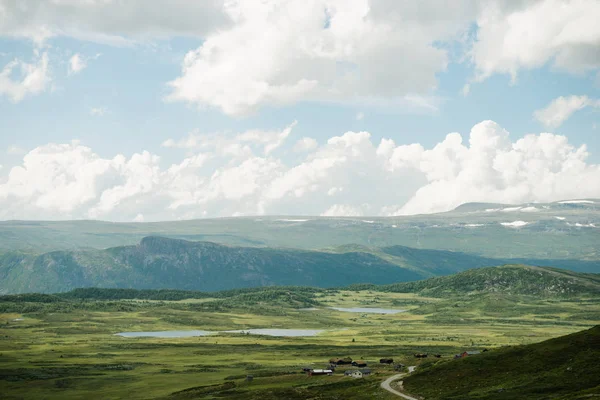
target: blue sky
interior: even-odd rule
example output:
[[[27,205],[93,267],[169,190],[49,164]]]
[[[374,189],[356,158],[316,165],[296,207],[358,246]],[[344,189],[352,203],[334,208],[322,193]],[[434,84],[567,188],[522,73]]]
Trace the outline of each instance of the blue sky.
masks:
[[[198,19],[198,32],[178,32],[176,21],[144,21],[144,16],[135,17],[136,33],[128,33],[129,25],[107,27],[100,21],[88,31],[46,5],[37,7],[37,26],[13,16],[13,26],[0,30],[0,72],[16,59],[19,64],[5,80],[0,79],[0,200],[15,205],[0,218],[95,218],[119,220],[143,220],[279,213],[288,214],[325,214],[343,209],[349,215],[364,215],[443,211],[466,201],[534,202],[600,194],[595,187],[582,190],[564,184],[572,173],[582,179],[596,176],[600,162],[598,60],[590,59],[590,50],[600,48],[599,28],[590,26],[593,34],[544,49],[523,39],[517,49],[492,48],[495,43],[510,43],[519,27],[505,25],[516,14],[523,22],[535,21],[534,31],[544,42],[553,43],[577,20],[581,24],[600,10],[594,2],[579,2],[563,20],[544,23],[543,15],[559,2],[540,1],[516,8],[504,7],[492,22],[482,17],[498,4],[460,4],[467,12],[440,22],[438,18],[387,4],[402,17],[414,39],[406,43],[403,25],[391,32],[381,29],[388,23],[367,0],[357,0],[341,5],[334,1],[312,1],[315,10],[331,10],[330,34],[324,36],[311,25],[321,17],[289,0],[286,12],[239,4],[233,11],[221,5],[216,11],[232,18],[217,29],[202,28],[205,9]],[[463,145],[469,151],[469,131],[486,119],[496,123],[486,135],[495,143],[503,142],[501,128],[511,135],[484,164],[496,163],[526,134],[550,133],[567,137],[569,147],[554,136],[550,143],[536,142],[540,149],[549,149],[536,165],[545,163],[553,191],[536,189],[531,177],[510,183],[499,166],[468,195],[456,195],[468,181],[470,163],[462,148],[452,145],[450,162],[442,155],[426,153],[453,132],[461,133]],[[114,187],[103,185],[105,169],[84,177],[71,176],[73,187],[64,186],[59,172],[81,167],[78,152],[84,147],[91,159],[112,160],[121,153],[127,160],[145,151],[156,156],[157,177],[148,177],[151,187],[133,191],[134,180],[117,161],[109,175],[117,174]],[[161,182],[167,169],[201,153],[212,161],[186,174],[185,200],[170,198],[157,201],[150,194],[175,190]],[[261,152],[261,139],[239,143],[253,148],[232,158],[217,154],[224,141],[232,145],[240,134],[254,130],[269,142],[272,132],[281,132],[296,120],[297,124],[273,152]],[[399,151],[390,150],[378,170],[365,172],[405,189],[391,190],[361,185],[363,171],[382,139],[391,139]],[[368,142],[358,138],[335,154],[336,171],[298,172],[308,170],[313,160],[332,160],[328,140],[347,132],[369,132]],[[15,87],[25,83],[27,72],[18,67],[39,68],[43,56],[49,58],[43,81],[15,99]],[[454,193],[451,201],[419,207],[418,188],[426,192],[437,184]],[[231,192],[225,183],[214,180],[234,168],[253,184],[241,193]],[[191,134],[201,142],[206,135],[221,137],[216,145],[162,146],[167,139],[177,142]],[[40,183],[34,162],[51,167],[59,175],[46,177],[50,184]],[[64,191],[76,188],[82,195],[67,207],[57,206]],[[72,1],[81,18],[94,18],[93,3]],[[357,192],[379,189],[387,201],[365,202]],[[570,165],[571,155],[585,164],[580,171],[560,172],[556,165]],[[319,145],[305,151],[294,151],[295,142],[303,138],[313,138]],[[63,159],[45,147],[50,143],[69,145]],[[286,182],[286,189],[276,194],[268,184],[278,177]],[[334,181],[342,178],[347,195],[325,195],[337,188]],[[408,156],[402,146],[416,143],[424,150]],[[344,159],[344,151],[364,152],[355,163]],[[104,13],[119,12],[118,5],[110,2],[99,6]],[[78,72],[69,70],[75,54],[85,63]],[[448,168],[447,161],[456,175],[438,177],[437,169]],[[534,152],[524,151],[520,175]],[[574,155],[582,144],[587,146],[589,156]],[[251,159],[254,167],[242,173],[239,166]],[[104,192],[121,194],[106,204]],[[199,10],[186,10],[185,2],[175,5],[182,14]],[[360,38],[359,28],[369,32],[372,40]],[[489,185],[500,176],[505,180],[498,188]],[[135,203],[156,211],[136,212]],[[182,68],[187,52],[191,52],[189,68]],[[14,167],[24,169],[18,177],[10,176]],[[414,98],[425,100],[426,106],[415,106]],[[361,26],[347,25],[360,16]],[[28,153],[38,149],[37,155],[27,162]],[[391,44],[376,41],[389,35]],[[40,39],[39,25],[47,27]],[[473,148],[469,159],[479,159]],[[286,22],[289,28],[280,28],[277,22]]]

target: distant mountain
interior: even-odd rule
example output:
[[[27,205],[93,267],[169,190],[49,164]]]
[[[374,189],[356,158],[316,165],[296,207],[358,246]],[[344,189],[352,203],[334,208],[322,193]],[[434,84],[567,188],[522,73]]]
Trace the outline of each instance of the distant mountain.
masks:
[[[555,268],[539,267],[520,265],[505,265],[496,267],[472,269],[449,276],[437,277],[414,282],[407,282],[381,286],[377,289],[386,291],[418,293],[425,296],[440,297],[494,293],[500,293],[506,295],[529,295],[539,297],[579,297],[587,295],[600,296],[600,274],[579,273]]]
[[[29,221],[0,221],[0,252],[21,251],[37,254],[58,250],[97,249],[136,244],[144,237],[157,235],[177,239],[212,242],[237,246],[294,248],[308,250],[319,250],[353,243],[371,248],[402,246],[420,249],[433,249],[472,253],[480,256],[507,259],[559,259],[600,260],[600,200],[586,199],[552,203],[512,205],[477,203],[466,204],[450,212],[428,215],[385,217],[283,217],[269,216],[146,223],[117,223],[98,221],[61,221],[51,222]]]
[[[57,251],[35,256],[31,255],[9,254],[0,257],[0,293],[49,292],[59,292],[81,287],[133,288],[141,289],[164,288],[209,291],[247,287],[278,285],[301,285],[322,287],[347,285],[358,282],[384,283],[392,281],[408,281],[422,278],[422,274],[403,268],[368,253],[329,253],[308,251],[225,246],[206,242],[195,242],[157,237],[146,237],[138,245],[113,248],[105,250],[71,251]]]
[[[600,325],[588,330],[530,345],[502,348],[448,362],[442,362],[419,369],[412,375],[404,378],[404,386],[408,392],[433,400],[441,399],[450,400],[466,399],[493,400],[523,399],[534,400],[548,399],[565,400],[584,399],[597,397],[600,393]]]
[[[447,275],[467,269],[499,265],[513,262],[509,260],[487,258],[456,252],[414,249],[400,246],[377,248],[350,245],[322,251],[227,246],[208,242],[195,242],[159,237],[145,237],[138,245],[96,250],[55,251],[39,255],[11,252],[0,255],[0,294],[35,292],[60,292],[82,287],[153,289],[170,289],[212,291],[249,287],[280,285],[295,285],[325,287],[338,287],[359,283],[385,284],[395,282],[414,281],[434,276]],[[580,270],[600,271],[600,262],[565,260],[530,260],[533,265],[549,265]]]

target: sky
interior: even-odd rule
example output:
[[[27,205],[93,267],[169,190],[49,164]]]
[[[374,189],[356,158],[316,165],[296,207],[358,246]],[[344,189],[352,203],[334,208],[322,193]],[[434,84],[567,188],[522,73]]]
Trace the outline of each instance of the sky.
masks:
[[[322,0],[0,0],[0,219],[147,221],[259,215],[384,216],[445,212],[467,202],[522,203],[600,197],[600,23],[600,2],[593,0],[474,1]]]

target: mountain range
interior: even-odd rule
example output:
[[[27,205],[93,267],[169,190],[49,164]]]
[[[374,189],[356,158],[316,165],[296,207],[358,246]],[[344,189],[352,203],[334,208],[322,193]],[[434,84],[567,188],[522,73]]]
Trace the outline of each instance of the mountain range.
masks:
[[[0,252],[18,251],[36,254],[60,250],[103,249],[119,246],[134,245],[146,236],[158,236],[195,241],[206,241],[235,246],[289,248],[308,250],[325,250],[349,244],[355,244],[372,248],[396,246],[464,252],[485,257],[502,258],[559,259],[600,260],[600,200],[588,199],[541,204],[508,205],[480,203],[465,204],[450,212],[426,215],[387,217],[284,217],[266,216],[141,223],[118,223],[99,221],[0,221]]]
[[[515,263],[515,260],[486,258],[458,252],[414,249],[401,246],[374,248],[347,245],[323,251],[230,246],[208,242],[197,242],[152,236],[143,238],[138,245],[117,247],[101,250],[59,250],[38,255],[19,252],[8,252],[0,255],[0,294],[35,292],[61,292],[82,287],[153,289],[172,289],[212,291],[240,288],[279,285],[295,285],[325,287],[337,287],[360,283],[386,284],[421,280],[428,277],[451,274],[469,269]],[[527,264],[553,266],[587,272],[600,271],[600,261],[528,259]]]

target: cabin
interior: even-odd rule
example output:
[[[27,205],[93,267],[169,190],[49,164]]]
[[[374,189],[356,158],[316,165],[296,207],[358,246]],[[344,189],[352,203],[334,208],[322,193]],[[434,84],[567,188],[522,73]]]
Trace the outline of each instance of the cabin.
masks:
[[[355,371],[353,371],[351,376],[353,377],[351,378],[363,378],[363,373],[361,371],[357,370]]]
[[[405,365],[400,363],[394,365],[394,370],[398,371],[402,371],[405,367]]]
[[[314,368],[310,367],[304,367],[303,366],[302,371],[307,373],[311,371]]]
[[[329,360],[329,363],[335,365],[348,365],[352,364],[352,358],[348,357],[344,358],[333,358]]]
[[[428,356],[428,354],[426,353],[415,353],[414,356],[416,358],[427,358]]]
[[[352,376],[352,375],[355,370],[348,370],[344,371],[344,376]]]
[[[363,369],[360,370],[360,372],[364,375],[362,376],[367,376],[371,374],[372,373],[371,369],[365,368]]]
[[[367,366],[367,362],[362,360],[357,360],[352,362],[352,365],[356,367],[365,367]]]
[[[308,376],[329,375],[327,376],[329,376],[333,375],[333,371],[329,369],[314,369],[308,372]]]
[[[393,358],[383,358],[379,360],[380,364],[393,364],[394,361]]]

